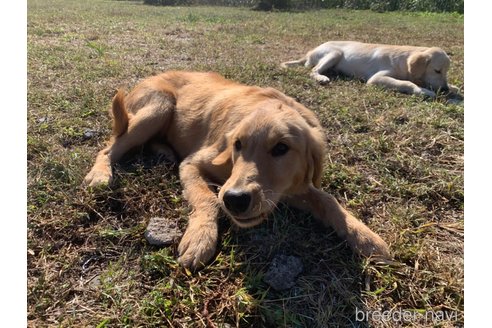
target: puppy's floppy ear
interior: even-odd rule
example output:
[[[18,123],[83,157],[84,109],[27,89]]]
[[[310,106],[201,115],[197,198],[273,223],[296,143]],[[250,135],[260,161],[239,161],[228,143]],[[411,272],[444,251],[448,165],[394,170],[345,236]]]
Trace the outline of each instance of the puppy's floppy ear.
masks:
[[[220,149],[225,149],[217,155],[212,161],[212,165],[217,166],[221,166],[227,164],[232,163],[232,143],[230,140],[230,134],[227,134],[222,140],[218,142],[217,148]]]
[[[408,57],[407,63],[408,67],[408,71],[412,79],[418,79],[422,77],[426,70],[427,66],[431,59],[431,53],[427,51],[417,52]]]
[[[316,188],[320,188],[322,175],[324,158],[324,154],[326,149],[326,142],[324,134],[320,128],[314,128],[306,135],[308,136],[307,143],[307,155],[306,153],[307,167],[305,181],[308,184],[312,183]]]
[[[211,161],[214,166],[219,166],[227,164],[228,162],[232,161],[232,150],[230,146],[227,147],[227,148]]]

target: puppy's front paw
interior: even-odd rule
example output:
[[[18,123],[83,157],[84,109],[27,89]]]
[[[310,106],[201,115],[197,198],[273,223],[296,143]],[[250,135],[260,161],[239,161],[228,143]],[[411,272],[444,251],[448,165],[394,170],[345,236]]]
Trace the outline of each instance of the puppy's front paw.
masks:
[[[111,169],[102,170],[100,169],[92,169],[86,176],[84,179],[84,184],[90,187],[97,187],[101,186],[108,185],[112,182],[112,174]]]
[[[385,241],[378,235],[365,226],[364,229],[360,229],[359,233],[352,236],[348,236],[347,240],[352,248],[358,253],[366,257],[370,257],[383,260],[388,260],[392,259],[389,247]]]
[[[187,229],[178,247],[179,256],[178,261],[183,267],[195,270],[204,266],[212,258],[215,253],[218,236],[217,226],[215,222],[214,223],[190,225]]]

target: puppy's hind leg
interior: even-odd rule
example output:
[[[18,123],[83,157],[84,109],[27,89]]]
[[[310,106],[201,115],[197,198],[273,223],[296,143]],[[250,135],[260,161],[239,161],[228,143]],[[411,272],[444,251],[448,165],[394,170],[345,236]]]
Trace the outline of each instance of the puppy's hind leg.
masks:
[[[173,115],[174,103],[172,96],[162,92],[152,91],[156,93],[153,97],[149,97],[150,100],[131,117],[127,114],[124,102],[124,94],[120,90],[113,100],[113,116],[115,121],[113,127],[113,135],[110,140],[107,147],[100,151],[97,156],[94,166],[84,179],[84,183],[90,186],[95,186],[108,184],[112,182],[112,165],[116,162],[129,150],[146,142],[153,136],[166,127]]]

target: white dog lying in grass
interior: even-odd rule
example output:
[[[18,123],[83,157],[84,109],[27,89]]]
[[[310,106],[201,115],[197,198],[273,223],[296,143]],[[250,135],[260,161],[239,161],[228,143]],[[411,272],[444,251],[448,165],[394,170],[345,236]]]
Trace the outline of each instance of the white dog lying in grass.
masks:
[[[301,59],[282,63],[281,66],[285,68],[290,66],[303,64],[307,67],[312,68],[311,76],[320,83],[326,83],[330,81],[328,77],[322,74],[329,70],[349,76],[362,79],[368,83],[405,93],[435,97],[437,91],[458,93],[458,88],[447,83],[447,74],[450,64],[449,56],[441,49],[436,47],[429,48],[425,47],[403,46],[372,44],[350,41],[329,41],[310,51]]]

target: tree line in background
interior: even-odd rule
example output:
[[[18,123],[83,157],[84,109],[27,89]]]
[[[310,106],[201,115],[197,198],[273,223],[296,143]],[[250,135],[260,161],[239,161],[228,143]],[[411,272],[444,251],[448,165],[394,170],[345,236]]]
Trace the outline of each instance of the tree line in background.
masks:
[[[448,12],[453,12],[464,13],[464,0],[144,0],[144,4],[157,5],[166,5],[170,6],[177,5],[207,5],[230,6],[239,6],[250,7],[257,10],[297,10],[327,8],[369,9],[380,12],[401,10],[408,11]]]

